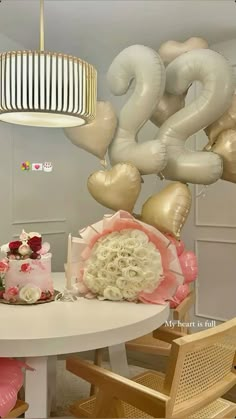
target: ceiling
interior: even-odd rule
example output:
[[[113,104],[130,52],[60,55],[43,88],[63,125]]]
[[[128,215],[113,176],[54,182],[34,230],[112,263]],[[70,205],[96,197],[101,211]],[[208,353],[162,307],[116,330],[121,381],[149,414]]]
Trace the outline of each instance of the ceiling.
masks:
[[[171,39],[182,41],[192,36],[200,36],[206,38],[210,44],[236,38],[236,3],[232,0],[167,0],[161,1],[137,0],[85,0],[45,0],[45,41],[47,50],[72,54],[86,60],[95,65],[100,72],[105,72],[112,60],[123,48],[137,43],[149,46],[157,50],[160,44],[165,41]],[[0,7],[0,32],[23,45],[25,49],[37,49],[39,38],[39,0],[2,0]]]

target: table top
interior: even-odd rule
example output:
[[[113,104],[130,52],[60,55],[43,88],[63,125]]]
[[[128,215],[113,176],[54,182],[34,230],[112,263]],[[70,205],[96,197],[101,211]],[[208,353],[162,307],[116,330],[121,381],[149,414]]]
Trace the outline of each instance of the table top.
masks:
[[[51,302],[46,304],[27,306],[19,306],[0,304],[0,357],[29,357],[55,355],[78,352],[116,345],[146,334],[161,326],[167,319],[169,315],[169,305],[138,304],[127,302],[118,302],[91,300],[81,298],[76,302]],[[62,290],[65,285],[64,273],[53,273],[55,289]]]

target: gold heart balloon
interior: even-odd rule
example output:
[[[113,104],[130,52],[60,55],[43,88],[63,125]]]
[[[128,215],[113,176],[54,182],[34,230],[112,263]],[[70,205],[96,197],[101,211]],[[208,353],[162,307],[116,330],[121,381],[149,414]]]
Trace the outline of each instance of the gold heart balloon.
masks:
[[[94,172],[88,179],[87,187],[94,199],[102,205],[115,211],[124,210],[131,213],[141,190],[141,175],[136,167],[128,163],[118,163],[109,170]]]
[[[223,179],[231,182],[236,183],[236,131],[231,129],[224,131],[220,134],[211,150],[221,156],[223,160],[223,173],[221,177]]]
[[[204,149],[208,151],[209,150],[210,150],[220,134],[224,131],[232,129],[236,129],[236,96],[234,93],[231,104],[228,110],[217,120],[210,125],[205,129],[205,132],[208,137],[209,142],[208,143],[205,147]]]
[[[191,194],[188,186],[179,182],[174,182],[167,186],[160,192],[150,197],[143,205],[141,213],[141,220],[146,223],[152,225],[162,232],[165,233],[169,233],[173,235],[178,239],[180,238],[180,233],[189,213],[191,206]]]
[[[179,42],[171,40],[168,41],[162,44],[158,52],[158,53],[162,59],[165,65],[168,64],[176,58],[184,53],[185,53],[194,49],[207,49],[208,45],[207,41],[202,38],[198,37],[192,37],[190,38],[184,42]]]
[[[104,159],[109,145],[111,142],[115,132],[117,124],[117,119],[115,111],[111,103],[109,102],[99,101],[101,102],[97,102],[96,111],[96,118],[90,123],[86,125],[82,126],[72,127],[64,129],[64,132],[68,139],[75,145],[83,149],[101,159]]]

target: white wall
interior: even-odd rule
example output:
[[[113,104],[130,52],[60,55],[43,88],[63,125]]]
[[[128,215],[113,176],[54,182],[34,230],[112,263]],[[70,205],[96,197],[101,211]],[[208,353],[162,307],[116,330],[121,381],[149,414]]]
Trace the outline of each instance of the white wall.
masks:
[[[66,138],[62,130],[56,129],[33,128],[7,124],[0,122],[0,177],[1,181],[0,206],[0,243],[2,244],[17,236],[22,229],[41,232],[46,240],[50,242],[52,246],[54,270],[62,270],[66,255],[67,237],[69,231],[76,235],[79,229],[101,218],[105,210],[89,195],[86,185],[87,179],[91,172],[100,168],[98,160],[89,154],[71,144]],[[48,174],[43,172],[21,172],[21,163],[27,160],[34,162],[52,161],[54,167],[53,172]],[[15,43],[0,34],[0,51],[22,49],[22,46]]]

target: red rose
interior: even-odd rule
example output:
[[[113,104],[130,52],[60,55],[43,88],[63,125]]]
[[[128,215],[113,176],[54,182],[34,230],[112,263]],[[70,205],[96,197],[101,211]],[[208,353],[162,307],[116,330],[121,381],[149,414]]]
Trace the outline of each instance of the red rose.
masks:
[[[16,253],[18,249],[22,244],[22,242],[20,241],[13,241],[15,242],[11,242],[9,243],[9,247],[11,252]]]
[[[5,263],[5,260],[2,260],[1,262],[0,260],[0,273],[4,273],[9,269],[9,265],[6,261]]]
[[[41,249],[42,245],[42,238],[40,237],[35,236],[33,237],[28,240],[28,244],[33,252],[37,252]]]
[[[52,295],[50,291],[42,291],[41,295],[40,300],[45,300],[50,299]]]
[[[23,272],[30,272],[32,269],[29,263],[25,263],[21,265],[21,267],[20,271]]]

